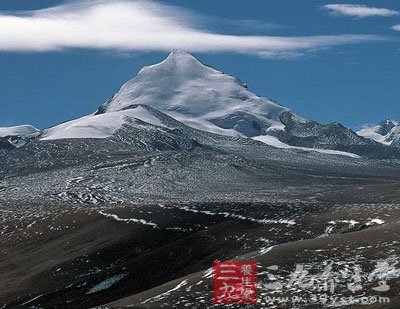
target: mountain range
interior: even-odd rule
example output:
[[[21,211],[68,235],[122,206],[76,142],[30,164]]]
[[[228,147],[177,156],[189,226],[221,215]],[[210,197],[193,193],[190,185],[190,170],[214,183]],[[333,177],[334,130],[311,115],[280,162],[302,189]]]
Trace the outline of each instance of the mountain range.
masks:
[[[92,114],[41,130],[28,125],[0,129],[0,266],[2,277],[0,281],[0,308],[218,308],[212,304],[213,281],[211,268],[215,260],[256,260],[258,264],[258,303],[254,308],[292,308],[300,303],[280,303],[280,296],[291,299],[319,299],[351,297],[350,304],[335,303],[334,307],[353,308],[369,295],[391,297],[387,308],[400,308],[400,228],[400,205],[399,200],[400,160],[379,160],[375,158],[400,158],[396,137],[398,122],[386,121],[357,133],[337,123],[325,125],[305,118],[269,99],[255,95],[239,80],[204,65],[188,53],[177,51],[159,64],[144,68]],[[361,289],[355,289],[354,278],[349,273],[364,278]],[[311,300],[300,308],[313,309],[322,307]],[[307,273],[297,277],[299,266]],[[390,291],[378,292],[386,283]],[[271,290],[269,283],[282,283]],[[334,291],[325,288],[335,282]],[[278,302],[271,301],[277,295]]]
[[[21,147],[33,140],[50,140],[84,138],[106,138],[111,136],[129,119],[135,119],[158,126],[164,126],[159,117],[166,115],[176,120],[173,126],[184,125],[199,130],[216,134],[244,138],[250,138],[278,148],[290,148],[334,154],[357,155],[378,158],[400,157],[400,127],[398,122],[388,120],[372,127],[366,127],[357,133],[338,123],[322,124],[312,120],[305,119],[289,109],[268,98],[261,97],[251,92],[242,81],[203,64],[189,53],[182,51],[173,51],[165,60],[160,63],[142,68],[137,76],[127,82],[94,113],[44,130],[40,130],[28,125],[9,128],[0,128],[0,148],[3,152]]]

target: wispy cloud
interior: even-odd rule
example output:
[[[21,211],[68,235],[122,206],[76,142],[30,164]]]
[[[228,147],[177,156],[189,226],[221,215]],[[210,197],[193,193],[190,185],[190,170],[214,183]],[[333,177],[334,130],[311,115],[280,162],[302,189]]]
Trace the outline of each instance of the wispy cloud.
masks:
[[[112,50],[117,50],[122,52],[139,51],[169,51],[175,49],[182,49],[194,52],[232,52],[249,53],[271,57],[290,54],[297,55],[306,53],[311,50],[331,48],[335,46],[385,40],[381,37],[372,35],[353,35],[349,34],[299,37],[291,37],[256,35],[232,35],[213,32],[205,29],[199,23],[199,18],[192,13],[176,7],[151,1],[89,1],[71,2],[48,9],[14,13],[0,13],[0,51],[42,52],[47,51],[58,51],[70,48],[78,48]]]
[[[255,34],[264,34],[272,31],[287,28],[284,26],[276,23],[257,20],[251,19],[241,19],[233,20],[225,18],[205,16],[200,16],[200,15],[196,18],[199,19],[199,28],[203,27],[203,28],[208,30],[218,28],[219,33],[240,34],[244,35]]]
[[[344,16],[362,18],[376,16],[387,17],[399,15],[399,12],[394,10],[383,8],[370,7],[365,5],[349,4],[328,4],[323,7],[332,13],[332,14]]]
[[[400,24],[392,26],[392,30],[399,31],[400,31]]]

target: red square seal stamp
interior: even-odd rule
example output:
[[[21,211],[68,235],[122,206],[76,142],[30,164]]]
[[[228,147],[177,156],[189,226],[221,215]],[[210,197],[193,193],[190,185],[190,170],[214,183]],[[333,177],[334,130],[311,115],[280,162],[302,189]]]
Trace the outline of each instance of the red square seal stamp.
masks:
[[[257,304],[257,261],[234,261],[236,260],[220,261],[218,260],[213,262],[213,304]]]

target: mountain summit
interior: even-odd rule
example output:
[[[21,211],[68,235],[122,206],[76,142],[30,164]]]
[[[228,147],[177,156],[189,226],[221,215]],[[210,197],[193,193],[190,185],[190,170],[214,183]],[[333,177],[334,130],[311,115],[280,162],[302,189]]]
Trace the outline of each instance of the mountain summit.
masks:
[[[195,128],[215,133],[226,135],[251,137],[265,134],[269,130],[284,127],[280,119],[281,114],[290,110],[266,98],[260,97],[250,92],[240,80],[203,64],[189,53],[182,51],[174,51],[162,62],[154,65],[145,67],[132,79],[125,83],[113,97],[101,106],[98,113],[103,113],[120,111],[133,105],[140,104],[148,105],[171,116],[180,121]],[[301,118],[292,114],[301,121]]]

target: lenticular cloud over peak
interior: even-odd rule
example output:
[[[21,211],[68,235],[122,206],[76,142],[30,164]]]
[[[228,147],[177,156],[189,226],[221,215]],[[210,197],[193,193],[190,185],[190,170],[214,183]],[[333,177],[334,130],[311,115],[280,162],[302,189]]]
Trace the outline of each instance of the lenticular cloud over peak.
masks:
[[[129,51],[167,51],[177,49],[182,49],[192,52],[235,52],[256,54],[260,56],[266,55],[270,57],[282,55],[301,54],[310,50],[326,49],[333,46],[382,40],[380,36],[368,35],[331,35],[298,37],[230,35],[201,30],[201,19],[190,12],[177,7],[149,1],[122,1],[115,1],[71,2],[58,6],[40,10],[0,14],[0,51],[23,51],[34,52],[57,51],[69,48],[78,48]]]

